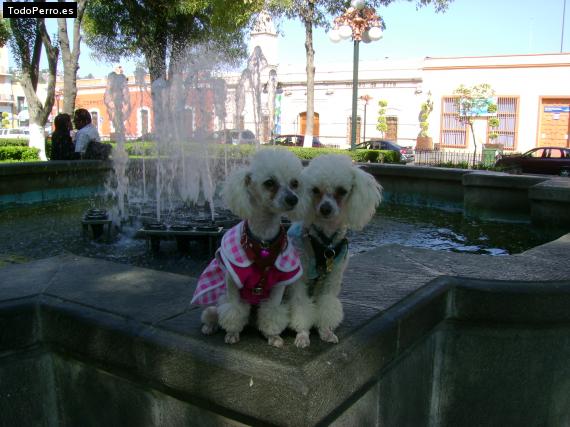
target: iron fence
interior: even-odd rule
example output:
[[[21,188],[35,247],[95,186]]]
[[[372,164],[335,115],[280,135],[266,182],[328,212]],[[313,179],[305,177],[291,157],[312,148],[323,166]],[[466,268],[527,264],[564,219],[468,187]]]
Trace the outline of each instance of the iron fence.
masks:
[[[435,166],[440,165],[451,166],[453,165],[467,167],[477,164],[484,163],[484,158],[483,153],[478,152],[475,156],[473,153],[440,151],[432,150],[415,151],[415,158],[414,163],[417,165],[428,165]]]

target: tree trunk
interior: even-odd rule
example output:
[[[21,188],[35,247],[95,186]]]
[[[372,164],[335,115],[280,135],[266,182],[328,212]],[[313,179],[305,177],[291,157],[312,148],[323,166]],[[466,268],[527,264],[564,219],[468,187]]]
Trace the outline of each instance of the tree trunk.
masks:
[[[45,27],[45,23],[43,19],[38,19],[37,34],[33,48],[33,59],[29,62],[29,51],[19,49],[19,53],[22,66],[22,77],[21,81],[23,90],[27,100],[28,106],[30,126],[30,141],[29,146],[40,149],[39,155],[41,160],[46,160],[45,145],[44,127],[51,112],[54,104],[55,86],[59,48],[53,45]],[[36,93],[37,85],[37,79],[39,75],[39,58],[42,44],[46,51],[49,71],[46,97],[43,105]],[[17,26],[12,26],[16,38],[21,37],[21,34],[16,34],[17,30]]]
[[[167,124],[164,122],[163,113],[164,98],[167,94],[167,87],[168,83],[167,78],[166,53],[166,49],[162,52],[151,49],[145,53],[146,62],[149,70],[151,89],[151,94],[153,109],[153,132],[156,136],[165,135]]]
[[[469,123],[471,131],[473,137],[474,149],[473,166],[474,168],[476,164],[476,160],[477,146],[476,139],[474,130],[473,121],[471,120],[470,119]]]
[[[312,147],[314,119],[314,81],[315,73],[313,39],[313,22],[315,5],[313,0],[309,0],[307,14],[303,19],[305,27],[306,37],[305,41],[306,57],[306,66],[307,82],[306,89],[307,93],[306,120],[305,136],[303,146],[306,147]]]
[[[63,112],[72,115],[74,111],[77,92],[77,72],[79,68],[78,62],[80,53],[81,30],[80,30],[83,16],[87,0],[77,0],[77,16],[74,20],[73,33],[73,48],[70,47],[70,43],[68,35],[66,18],[58,18],[58,33],[62,54],[62,59],[64,70],[63,105]]]

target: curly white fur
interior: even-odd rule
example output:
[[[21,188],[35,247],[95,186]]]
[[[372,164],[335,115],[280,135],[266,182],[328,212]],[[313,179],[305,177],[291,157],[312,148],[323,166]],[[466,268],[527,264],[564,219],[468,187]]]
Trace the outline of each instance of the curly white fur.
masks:
[[[348,229],[361,230],[372,218],[381,200],[382,188],[374,177],[353,165],[350,157],[339,155],[323,155],[312,160],[301,176],[303,187],[303,203],[307,208],[303,226],[304,234],[302,238],[295,242],[300,250],[304,273],[301,280],[291,286],[287,300],[290,310],[289,326],[297,332],[295,345],[302,348],[310,345],[309,335],[311,327],[317,327],[321,340],[337,344],[338,338],[333,332],[343,320],[342,304],[338,298],[341,288],[343,275],[348,263],[348,256],[334,263],[331,271],[319,277],[316,282],[308,279],[307,275],[315,262],[315,255],[310,241],[309,234],[319,238],[319,232],[328,238],[333,238],[331,246],[335,246],[345,238]],[[309,287],[313,287],[313,295],[310,297]]]
[[[223,191],[223,196],[229,209],[243,219],[247,219],[250,230],[256,238],[267,241],[273,239],[280,231],[281,215],[286,214],[293,219],[298,218],[303,209],[302,201],[298,194],[300,190],[300,178],[302,167],[300,160],[289,151],[280,149],[262,149],[255,154],[248,167],[235,172],[226,181]],[[226,331],[225,342],[231,344],[239,342],[241,331],[248,322],[251,308],[249,304],[241,300],[238,289],[229,274],[226,274],[226,293],[220,300],[216,308],[208,307],[202,314],[202,331],[206,334],[214,333],[218,325]],[[278,347],[282,347],[283,341],[279,334],[287,327],[289,319],[288,305],[282,304],[284,288],[281,284],[274,287],[268,300],[261,303],[257,313],[257,326],[267,339],[269,344]]]

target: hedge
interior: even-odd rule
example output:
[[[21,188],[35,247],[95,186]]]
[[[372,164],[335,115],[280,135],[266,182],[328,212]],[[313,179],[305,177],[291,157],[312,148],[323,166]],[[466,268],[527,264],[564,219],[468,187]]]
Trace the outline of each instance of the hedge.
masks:
[[[392,163],[399,163],[401,154],[399,152],[388,150],[374,150],[360,149],[352,151],[332,148],[314,148],[292,147],[285,147],[303,160],[310,160],[318,156],[326,154],[342,154],[350,156],[355,162]]]
[[[7,138],[0,138],[0,147],[5,146],[28,146],[29,144],[29,140],[25,139]]]
[[[12,160],[21,161],[34,161],[39,160],[39,149],[30,147],[14,146],[0,146],[0,161]]]
[[[277,146],[281,149],[286,149],[292,152],[302,160],[310,160],[318,156],[326,154],[341,154],[349,156],[356,162],[387,163],[400,163],[400,152],[388,150],[374,150],[360,149],[351,151],[333,148],[314,148]],[[209,144],[210,155],[226,155],[231,158],[241,158],[250,156],[256,149],[254,145]],[[129,156],[141,156],[152,157],[157,155],[156,143],[152,141],[130,142],[125,142],[125,150]],[[31,149],[24,154],[19,154],[25,151],[9,150],[0,156],[0,160],[40,160],[36,149]],[[0,139],[0,148],[13,149],[17,148],[21,149],[28,148],[28,141],[19,139]],[[184,144],[184,148],[191,152],[200,149],[204,145],[197,143],[189,142]],[[51,138],[46,138],[46,157],[51,158]],[[117,143],[114,141],[104,141],[111,144],[115,150]],[[164,151],[161,155],[168,155]]]

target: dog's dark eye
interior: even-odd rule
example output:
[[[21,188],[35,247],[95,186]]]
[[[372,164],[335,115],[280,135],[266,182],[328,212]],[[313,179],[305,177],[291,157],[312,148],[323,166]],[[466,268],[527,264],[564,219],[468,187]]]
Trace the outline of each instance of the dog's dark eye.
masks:
[[[319,195],[321,192],[319,188],[315,187],[313,187],[312,191],[314,195]]]
[[[339,196],[345,196],[348,192],[345,188],[341,187],[338,187],[336,190],[336,194]]]
[[[298,180],[294,179],[290,182],[291,188],[296,189],[298,188],[299,184]]]
[[[263,186],[267,188],[267,189],[271,189],[275,188],[276,184],[276,182],[272,179],[267,179],[263,184]]]

